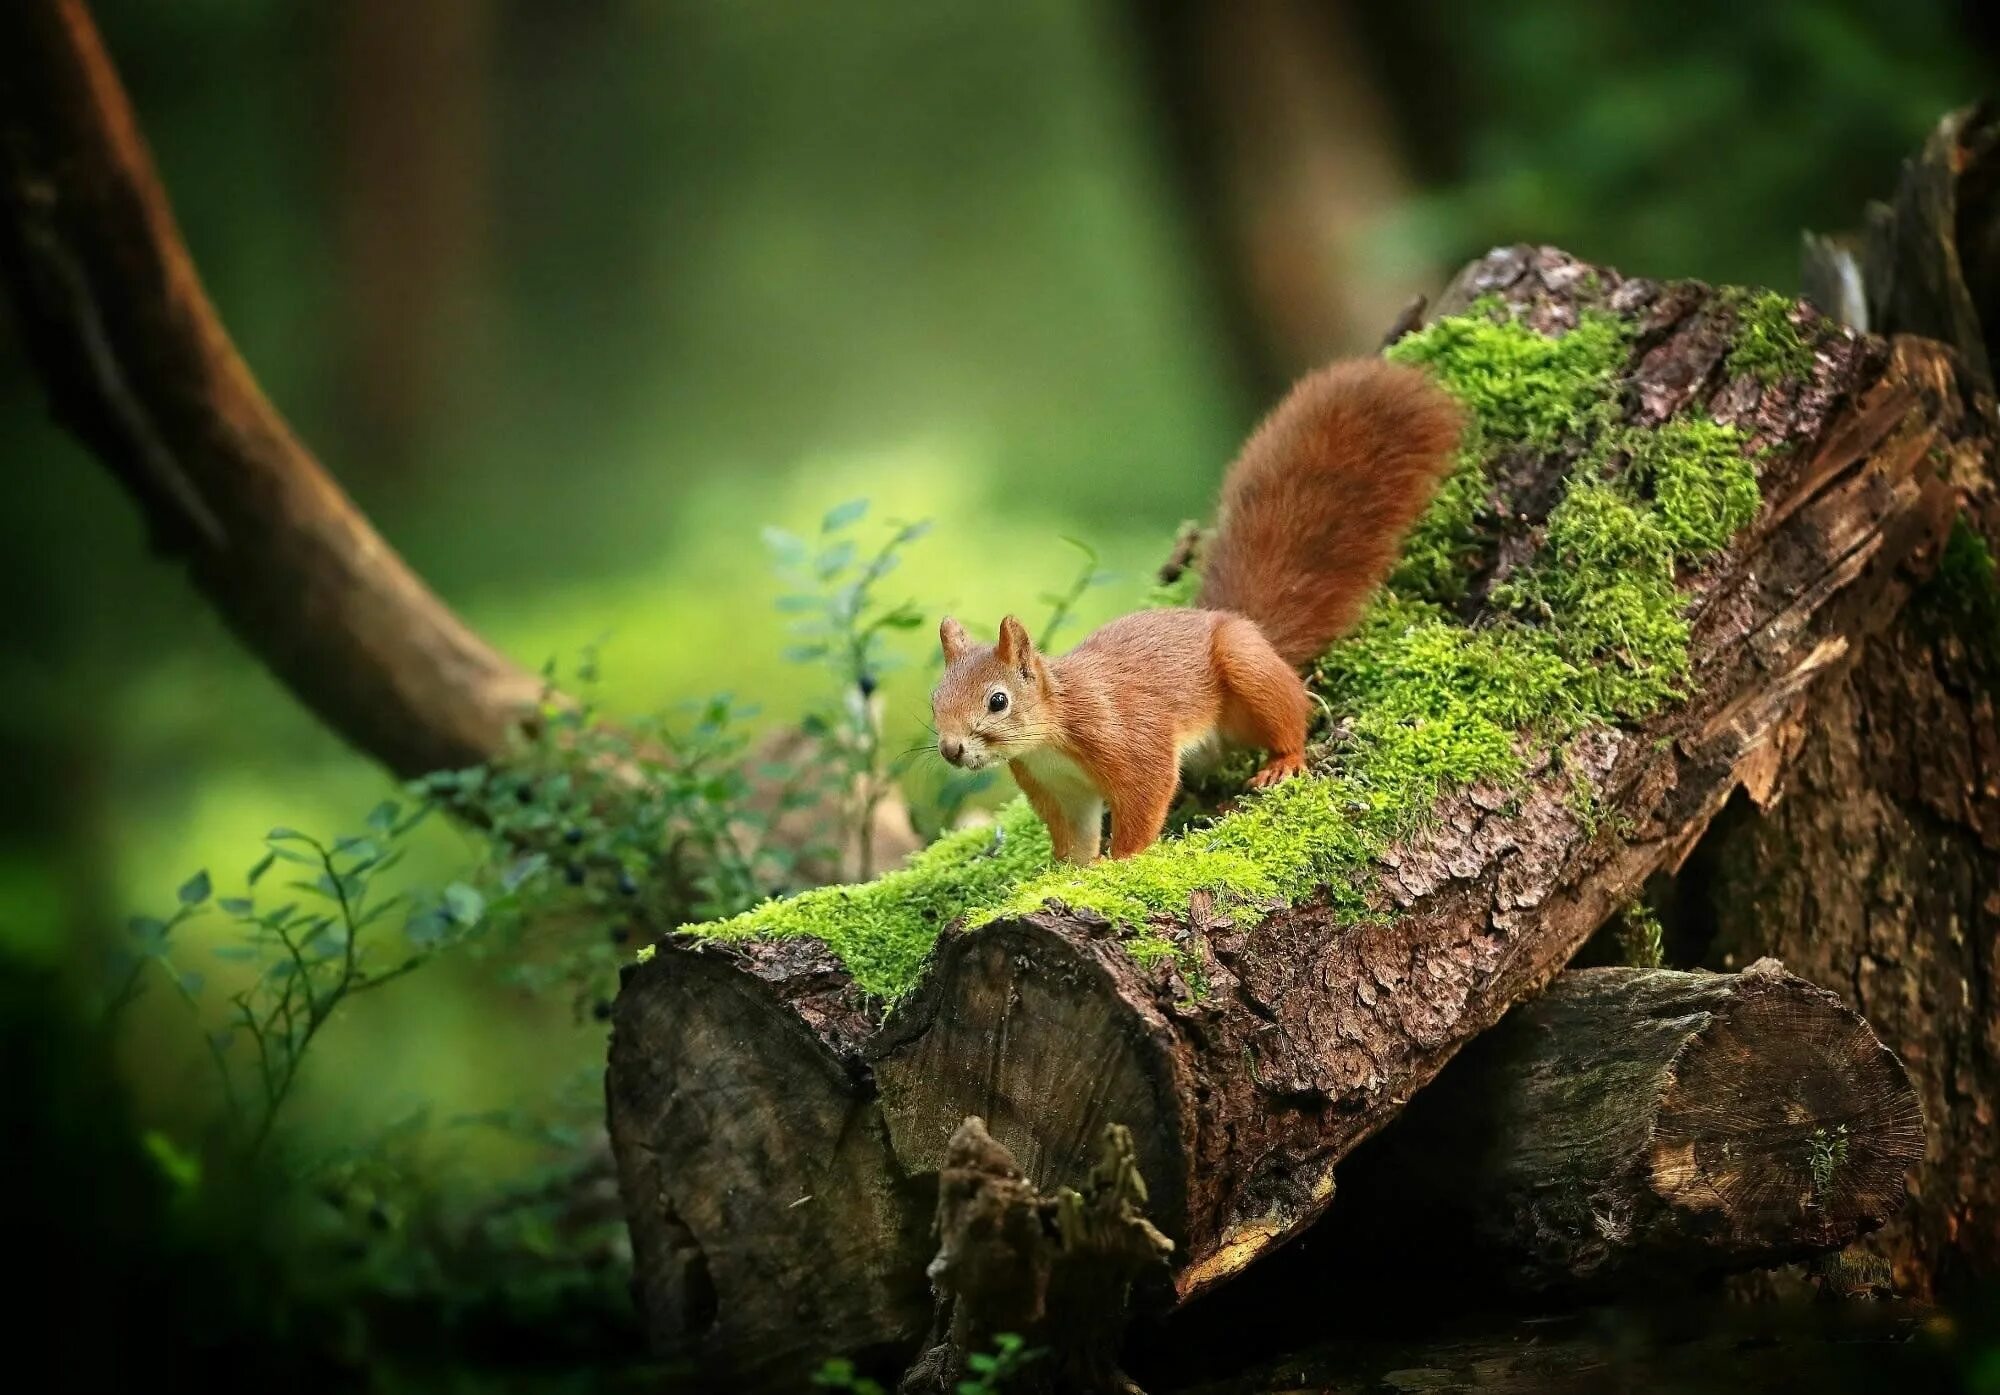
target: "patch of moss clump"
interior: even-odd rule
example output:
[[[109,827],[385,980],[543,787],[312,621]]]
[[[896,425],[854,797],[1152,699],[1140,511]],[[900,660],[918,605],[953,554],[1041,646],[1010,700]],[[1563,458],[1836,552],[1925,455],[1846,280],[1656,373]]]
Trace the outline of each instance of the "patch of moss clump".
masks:
[[[1962,512],[1956,517],[1935,572],[1917,597],[1917,612],[1930,618],[1935,626],[1950,628],[1969,649],[1978,667],[2000,688],[2000,571],[1984,538]]]
[[[1640,720],[1677,695],[1686,676],[1688,630],[1675,573],[1721,549],[1758,509],[1755,464],[1737,431],[1705,420],[1677,420],[1654,432],[1617,425],[1615,383],[1629,348],[1616,322],[1590,315],[1571,333],[1551,339],[1479,307],[1401,340],[1391,356],[1427,367],[1472,410],[1473,426],[1459,470],[1416,533],[1409,560],[1352,634],[1323,657],[1310,679],[1335,719],[1319,747],[1321,771],[1244,799],[1231,813],[1188,827],[1135,857],[1083,867],[1050,864],[1046,834],[1022,803],[1001,812],[999,850],[985,829],[952,835],[875,884],[813,891],[698,931],[723,936],[814,934],[828,943],[868,990],[890,998],[907,985],[936,934],[959,918],[970,926],[1033,910],[1052,900],[1103,915],[1124,929],[1131,954],[1141,962],[1184,953],[1157,928],[1185,914],[1192,893],[1209,891],[1240,926],[1308,894],[1323,894],[1341,916],[1367,916],[1367,864],[1391,842],[1421,825],[1440,794],[1475,782],[1519,779],[1526,751],[1559,743],[1590,726]],[[1551,511],[1540,552],[1493,591],[1486,612],[1470,624],[1450,609],[1475,561],[1488,463],[1507,450],[1557,448],[1578,457],[1563,497]]]
[[[1736,308],[1737,322],[1731,351],[1724,368],[1731,376],[1750,375],[1768,386],[1786,380],[1805,380],[1813,375],[1815,351],[1794,322],[1795,303],[1789,298],[1772,290],[1752,293],[1737,291],[1724,296]]]
[[[1017,800],[1000,810],[992,826],[965,828],[944,836],[899,867],[866,884],[821,887],[784,899],[771,901],[727,920],[687,928],[717,940],[810,936],[823,941],[842,960],[863,991],[890,999],[908,985],[939,932],[955,919],[1002,899],[1017,886],[1050,867],[1052,856],[1047,830],[1023,801]]]

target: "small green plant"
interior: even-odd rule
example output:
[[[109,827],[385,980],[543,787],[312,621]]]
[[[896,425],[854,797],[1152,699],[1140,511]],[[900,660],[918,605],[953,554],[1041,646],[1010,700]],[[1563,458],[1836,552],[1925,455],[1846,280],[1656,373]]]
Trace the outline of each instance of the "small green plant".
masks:
[[[929,521],[890,522],[890,535],[871,553],[863,554],[850,531],[867,513],[868,501],[857,498],[825,513],[815,544],[778,527],[765,528],[764,537],[782,579],[792,588],[776,600],[778,610],[795,617],[790,627],[795,642],[784,652],[788,661],[822,667],[833,681],[833,699],[806,715],[802,730],[817,744],[811,760],[841,812],[839,826],[852,837],[860,878],[873,876],[875,813],[892,788],[878,692],[881,676],[902,662],[885,646],[888,634],[922,627],[925,613],[910,600],[887,604],[880,596],[881,583],[900,563],[904,550],[930,530]]]
[[[954,1395],[1004,1395],[1009,1382],[1043,1353],[1028,1348],[1019,1334],[1002,1333],[995,1336],[992,1351],[969,1354],[966,1360],[968,1377],[954,1386]],[[819,1389],[845,1392],[849,1395],[885,1395],[884,1387],[878,1382],[858,1374],[853,1363],[845,1358],[828,1359],[811,1378],[812,1384]]]
[[[1073,617],[1075,608],[1088,591],[1118,580],[1116,574],[1100,570],[1097,551],[1078,539],[1066,537],[1062,540],[1080,553],[1084,559],[1083,564],[1066,588],[1059,592],[1043,592],[1039,598],[1051,606],[1050,614],[1034,637],[1039,647],[1045,652],[1053,652],[1054,638]]]
[[[845,1358],[829,1358],[811,1377],[812,1385],[821,1389],[845,1392],[849,1395],[886,1395],[884,1388],[879,1382],[857,1374],[854,1364]]]
[[[1810,1172],[1815,1205],[1823,1205],[1840,1167],[1844,1165],[1848,1154],[1848,1131],[1844,1124],[1830,1131],[1822,1127],[1815,1129],[1808,1143]]]
[[[1627,966],[1650,969],[1663,968],[1665,960],[1663,928],[1657,913],[1650,904],[1640,900],[1623,911],[1615,936],[1620,961]]]
[[[966,1364],[972,1378],[958,1382],[955,1395],[1001,1395],[1009,1381],[1027,1365],[1041,1355],[1039,1351],[1027,1349],[1023,1337],[1012,1333],[1001,1333],[995,1335],[993,1352],[970,1354]]]
[[[247,871],[242,896],[216,897],[208,871],[199,871],[179,886],[174,909],[164,917],[138,916],[129,923],[122,975],[108,1006],[115,1017],[156,977],[163,977],[197,1014],[208,976],[189,964],[183,928],[202,918],[222,917],[235,933],[210,951],[214,958],[250,969],[249,983],[229,993],[227,1020],[203,1035],[233,1135],[250,1157],[265,1147],[312,1043],[345,1003],[407,974],[435,952],[472,934],[487,914],[487,897],[466,882],[454,882],[435,895],[380,892],[378,881],[402,859],[404,840],[430,810],[385,800],[367,818],[365,832],[325,841],[282,826],[266,835],[264,855]],[[284,890],[272,897],[261,884],[275,871]]]

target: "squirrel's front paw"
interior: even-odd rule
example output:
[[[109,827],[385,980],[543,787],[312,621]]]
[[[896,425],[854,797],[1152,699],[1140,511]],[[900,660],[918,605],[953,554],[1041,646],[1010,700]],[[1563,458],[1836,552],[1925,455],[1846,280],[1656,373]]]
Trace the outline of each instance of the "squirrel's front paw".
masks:
[[[1259,789],[1266,788],[1305,771],[1302,753],[1274,755],[1249,781],[1250,787]]]

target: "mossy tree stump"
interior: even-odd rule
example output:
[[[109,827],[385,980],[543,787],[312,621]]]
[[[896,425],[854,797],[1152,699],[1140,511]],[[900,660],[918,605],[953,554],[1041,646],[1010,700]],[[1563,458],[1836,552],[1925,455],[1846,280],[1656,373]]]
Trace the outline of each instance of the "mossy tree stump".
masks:
[[[1334,1166],[1516,1000],[1539,989],[1650,873],[1676,866],[1735,788],[1768,789],[1783,756],[1770,739],[1898,608],[1935,559],[1955,504],[1947,469],[1988,449],[1944,353],[1928,343],[1857,337],[1773,298],[1623,278],[1547,249],[1510,248],[1468,266],[1425,328],[1393,352],[1430,365],[1476,413],[1465,461],[1421,528],[1395,584],[1315,677],[1332,713],[1311,776],[1193,823],[1141,857],[1082,870],[1046,867],[1046,838],[1017,807],[869,886],[832,889],[660,940],[620,994],[606,1088],[647,1319],[655,1340],[743,1383],[784,1386],[829,1352],[908,1349],[924,1327],[922,1218],[952,1131],[977,1114],[1040,1188],[1078,1183],[1108,1125],[1129,1126],[1156,1224],[1174,1241],[1174,1296],[1183,1299],[1229,1277],[1314,1219],[1332,1198]]]

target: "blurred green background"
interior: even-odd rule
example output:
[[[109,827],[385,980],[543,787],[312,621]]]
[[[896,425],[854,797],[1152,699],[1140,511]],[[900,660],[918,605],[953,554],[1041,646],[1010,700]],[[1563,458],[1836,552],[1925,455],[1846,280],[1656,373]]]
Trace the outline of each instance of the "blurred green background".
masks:
[[[1086,621],[1136,605],[1179,520],[1201,514],[1231,449],[1292,371],[1373,344],[1402,303],[1493,243],[1531,238],[1640,274],[1792,286],[1799,229],[1850,227],[1941,113],[1996,86],[1996,23],[1978,0],[1611,4],[1582,0],[1110,4],[1110,0],[883,0],[863,6],[748,0],[317,0],[100,0],[95,6],[212,295],[266,389],[390,540],[477,629],[530,666],[604,639],[606,698],[630,712],[730,689],[779,716],[799,710],[759,528],[810,528],[830,504],[866,495],[879,515],[937,520],[896,581],[918,603],[989,625],[1074,571],[1065,535],[1087,540],[1123,579],[1086,597]],[[0,943],[84,983],[128,913],[158,910],[197,867],[231,890],[271,825],[345,830],[389,787],[242,653],[171,566],[150,557],[140,519],[110,477],[46,420],[37,388],[0,318],[0,448],[10,485],[0,550],[8,613],[0,714]],[[359,1004],[315,1052],[291,1123],[326,1140],[362,1137],[421,1102],[445,1114],[543,1103],[601,1059],[600,1025],[497,982],[489,964],[447,963]],[[122,1053],[146,1119],[171,1125],[199,1110],[199,1046],[178,1005],[155,993],[128,1021]],[[923,713],[926,630],[888,691],[891,726],[907,735]],[[439,828],[424,854],[446,876],[471,844]]]

